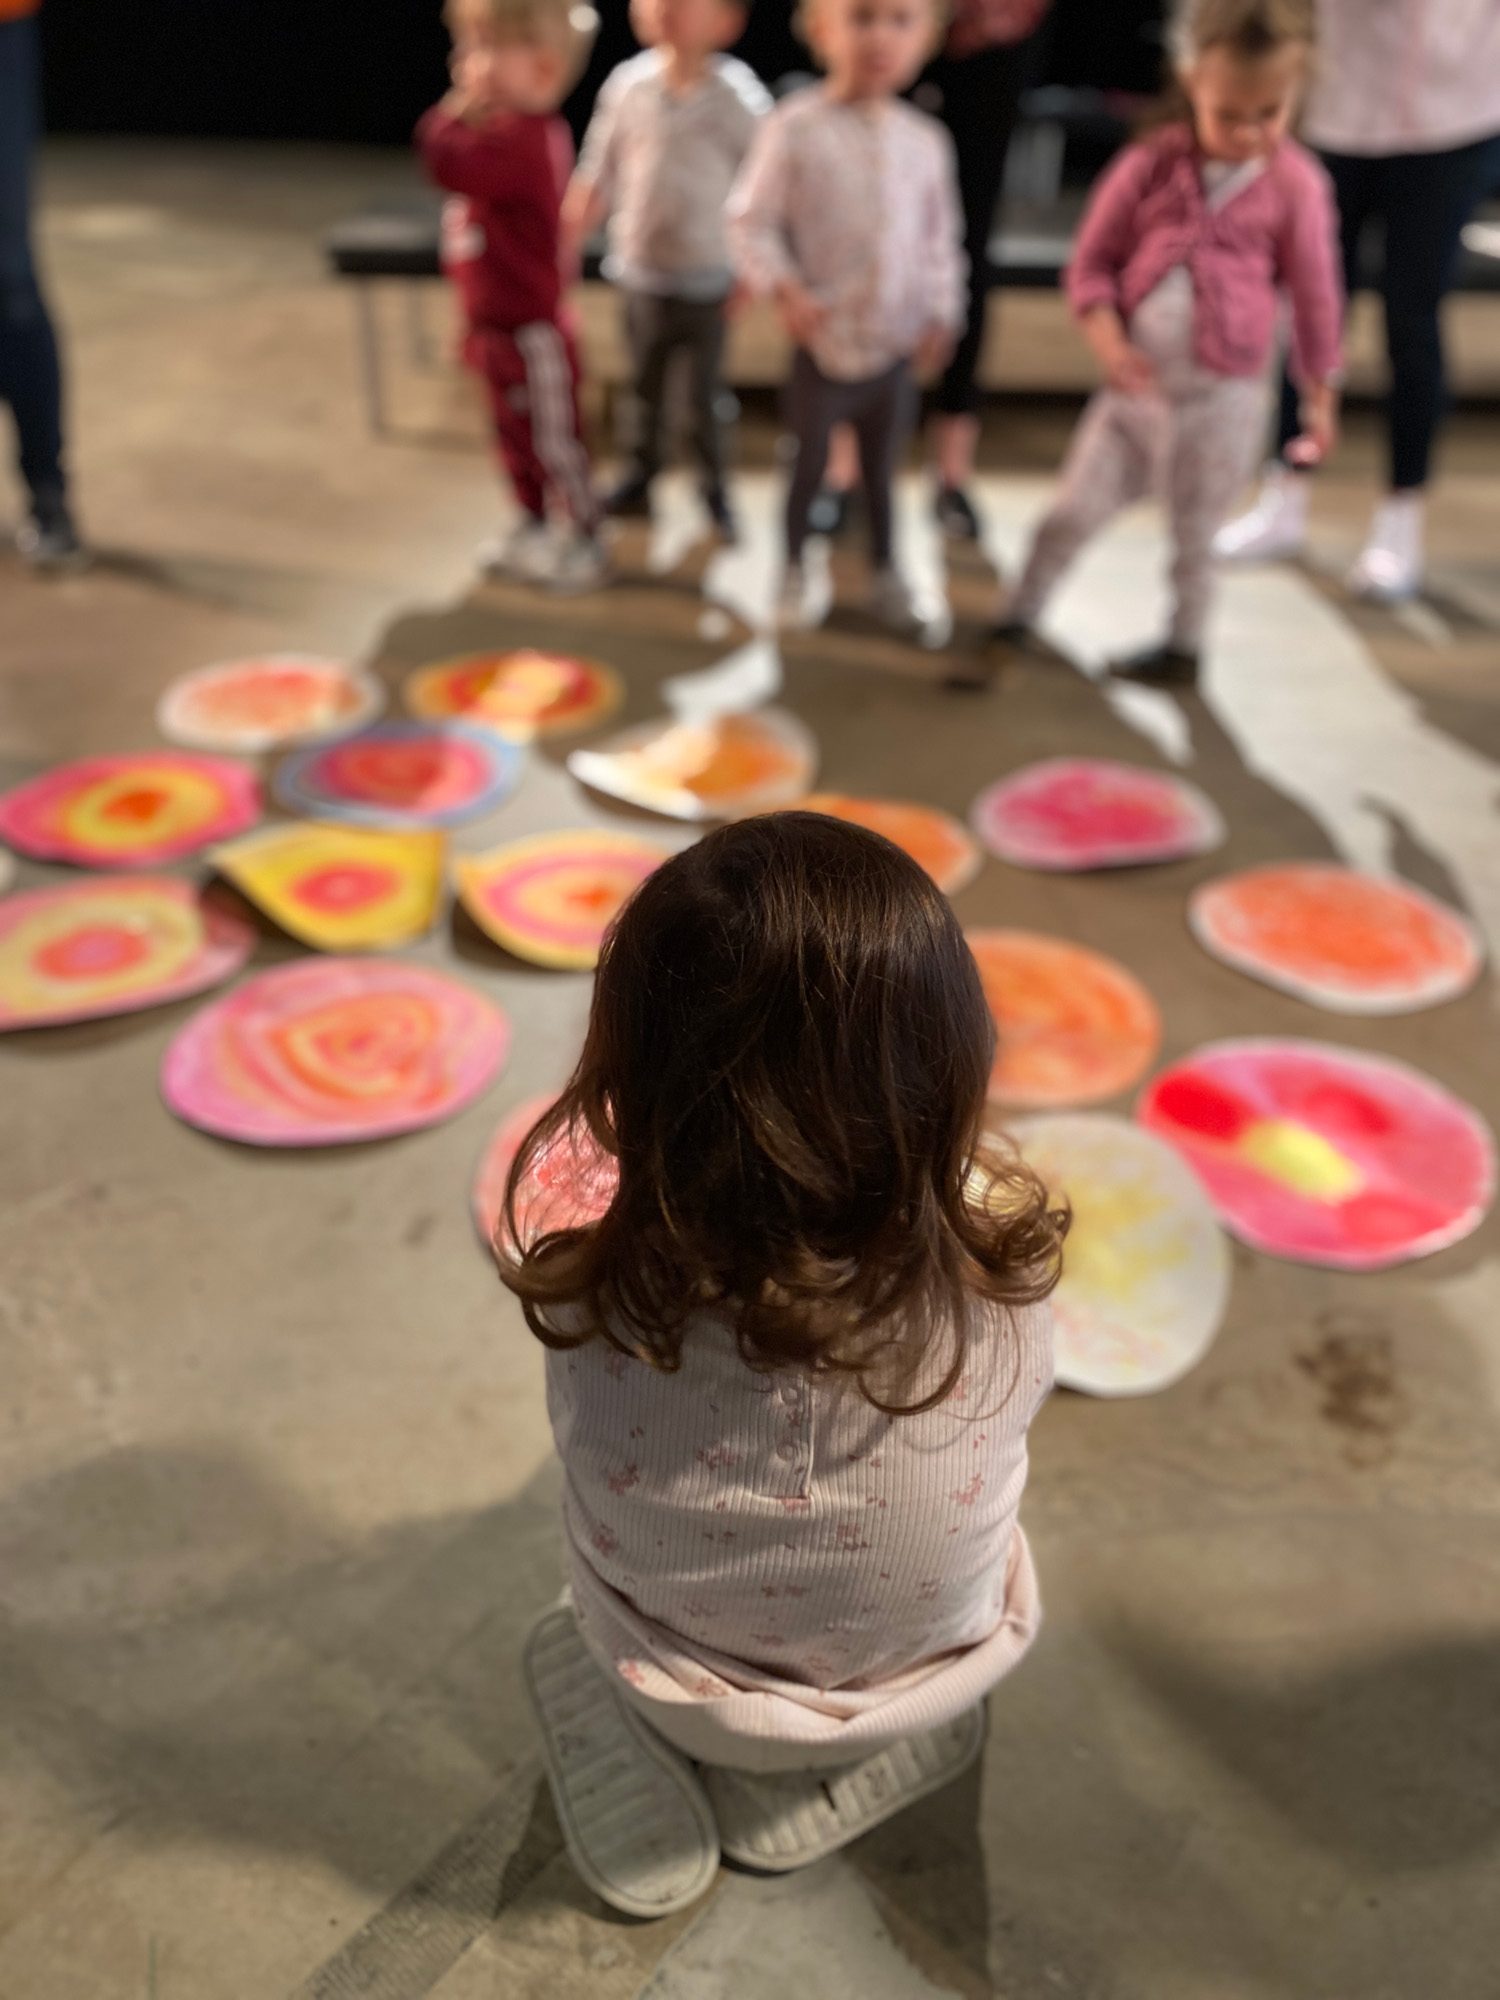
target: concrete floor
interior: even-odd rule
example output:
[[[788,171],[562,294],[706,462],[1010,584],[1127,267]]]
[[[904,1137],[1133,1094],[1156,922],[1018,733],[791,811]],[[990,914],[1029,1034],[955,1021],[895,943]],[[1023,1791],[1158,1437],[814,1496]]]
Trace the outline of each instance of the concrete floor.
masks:
[[[514,1017],[517,1053],[488,1099],[438,1131],[324,1156],[256,1155],[176,1126],[154,1097],[160,1052],[191,1006],[0,1042],[0,1330],[0,1995],[5,2000],[274,2000],[279,1997],[893,2000],[952,1994],[1034,2000],[1492,2000],[1500,1967],[1500,1223],[1425,1264],[1359,1279],[1236,1252],[1231,1317],[1204,1365],[1165,1396],[1125,1405],[1059,1394],[1038,1420],[1027,1513],[1050,1615],[1033,1659],[996,1694],[984,1768],[817,1869],[779,1884],[726,1874],[698,1912],[654,1926],[617,1920],[575,1882],[562,1851],[515,1670],[522,1634],[558,1586],[557,1479],[542,1408],[540,1356],[471,1237],[466,1182],[492,1124],[568,1068],[587,1005],[587,979],[528,971],[455,924],[419,950],[492,992]],[[347,301],[321,278],[309,232],[407,168],[380,156],[83,146],[52,157],[45,241],[73,358],[81,506],[105,558],[88,577],[41,583],[0,558],[0,781],[83,751],[154,742],[153,700],[174,672],[257,645],[309,645],[373,659],[387,675],[466,644],[528,638],[608,652],[629,679],[631,715],[659,707],[658,682],[751,646],[773,567],[771,476],[745,476],[746,550],[651,580],[642,537],[622,547],[623,584],[566,608],[471,584],[471,548],[498,511],[466,384],[446,370],[403,373],[400,441],[366,438],[354,389]],[[1180,922],[1184,890],[1220,868],[1274,855],[1335,853],[1396,868],[1468,905],[1500,950],[1499,424],[1470,414],[1452,426],[1434,518],[1434,594],[1402,617],[1349,609],[1332,581],[1368,507],[1375,439],[1359,418],[1319,491],[1312,567],[1227,581],[1203,698],[1104,695],[1086,673],[1156,618],[1161,540],[1148,513],[1122,521],[1059,601],[1053,634],[1086,674],[1026,666],[978,703],[944,699],[925,660],[872,642],[844,617],[786,654],[786,698],[819,732],[831,786],[908,793],[957,810],[1001,770],[1059,748],[1187,759],[1232,825],[1224,855],[1109,880],[1040,881],[991,863],[957,903],[966,922],[1027,921],[1094,941],[1140,971],[1164,1001],[1170,1056],[1209,1036],[1259,1030],[1324,1036],[1409,1057],[1500,1119],[1493,991],[1401,1021],[1335,1021],[1251,985],[1198,953]],[[982,493],[995,556],[1014,559],[1066,428],[1066,414],[1032,405],[999,413]],[[514,803],[465,840],[604,815],[543,758]],[[909,561],[937,581],[915,485],[904,494]],[[973,573],[950,579],[962,631],[985,613],[988,587]],[[654,552],[667,565],[690,534],[668,517]]]

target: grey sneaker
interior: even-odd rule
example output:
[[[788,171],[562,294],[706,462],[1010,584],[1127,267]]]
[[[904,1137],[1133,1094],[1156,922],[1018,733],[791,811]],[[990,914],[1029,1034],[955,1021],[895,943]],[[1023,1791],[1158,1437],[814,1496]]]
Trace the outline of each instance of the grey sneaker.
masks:
[[[66,503],[38,504],[32,515],[15,535],[15,546],[22,559],[35,570],[58,572],[78,571],[88,566],[91,556],[79,538]]]

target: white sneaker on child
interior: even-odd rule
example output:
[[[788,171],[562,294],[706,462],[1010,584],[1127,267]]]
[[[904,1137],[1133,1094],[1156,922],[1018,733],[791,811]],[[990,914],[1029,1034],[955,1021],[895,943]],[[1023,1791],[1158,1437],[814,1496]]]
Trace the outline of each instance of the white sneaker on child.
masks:
[[[1219,560],[1242,562],[1269,561],[1301,554],[1306,542],[1310,487],[1307,476],[1277,463],[1266,470],[1257,499],[1246,512],[1223,525],[1214,537],[1213,552]]]
[[[1347,576],[1348,588],[1357,596],[1381,603],[1402,603],[1419,593],[1424,567],[1424,509],[1422,495],[1416,491],[1389,495],[1376,509],[1364,547]]]
[[[552,1792],[570,1858],[585,1883],[614,1908],[639,1917],[659,1917],[687,1907],[708,1891],[718,1868],[719,1852],[712,1811],[691,1763],[630,1710],[588,1652],[570,1607],[547,1613],[532,1630],[523,1653],[523,1674],[541,1728]]]
[[[479,565],[486,574],[535,583],[544,579],[554,559],[554,544],[548,524],[545,520],[528,514],[505,535],[482,544],[477,553]]]
[[[607,550],[600,536],[575,529],[554,543],[550,565],[541,580],[549,590],[561,594],[582,594],[602,587],[610,577],[610,564]]]
[[[892,1815],[958,1777],[981,1754],[986,1730],[986,1710],[982,1704],[939,1728],[906,1738],[858,1762],[831,1769],[754,1774],[713,1766],[700,1766],[700,1775],[714,1812],[722,1854],[745,1868],[775,1874],[800,1868],[848,1844]]]

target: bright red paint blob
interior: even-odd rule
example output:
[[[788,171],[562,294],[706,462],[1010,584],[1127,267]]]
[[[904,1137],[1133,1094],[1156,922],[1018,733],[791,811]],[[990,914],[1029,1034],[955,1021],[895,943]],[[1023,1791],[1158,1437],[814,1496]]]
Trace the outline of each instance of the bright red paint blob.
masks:
[[[36,966],[47,976],[58,979],[90,979],[127,970],[143,962],[151,953],[150,939],[140,930],[117,924],[84,925],[42,947],[36,953]]]
[[[169,793],[158,787],[143,786],[118,793],[104,804],[101,815],[104,819],[134,824],[146,824],[156,817],[169,800]]]
[[[342,914],[367,907],[394,893],[400,886],[400,873],[394,867],[343,860],[310,870],[295,883],[295,894],[304,905],[328,914]]]
[[[1235,1097],[1199,1076],[1178,1075],[1165,1078],[1155,1093],[1155,1108],[1166,1120],[1184,1129],[1232,1143],[1252,1121],[1252,1112]]]

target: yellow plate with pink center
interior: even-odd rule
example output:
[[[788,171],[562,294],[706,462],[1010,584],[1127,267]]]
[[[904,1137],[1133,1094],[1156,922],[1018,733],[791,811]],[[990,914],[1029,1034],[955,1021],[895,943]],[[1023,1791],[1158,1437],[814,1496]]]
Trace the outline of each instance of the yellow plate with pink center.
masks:
[[[503,845],[480,855],[455,857],[454,870],[459,896],[471,916],[490,937],[517,956],[554,969],[592,969],[610,923],[643,880],[671,856],[674,849],[633,835],[601,830],[579,829],[538,835]]]
[[[410,715],[423,720],[461,719],[489,726],[520,739],[585,730],[616,712],[623,700],[623,684],[613,668],[592,659],[531,649],[481,652],[430,663],[410,675],[403,686],[403,701]]]
[[[215,867],[278,925],[302,942],[320,951],[378,950],[402,945],[427,934],[436,918],[442,893],[446,837],[436,831],[401,832],[308,822],[273,826],[215,849],[210,857]]]

